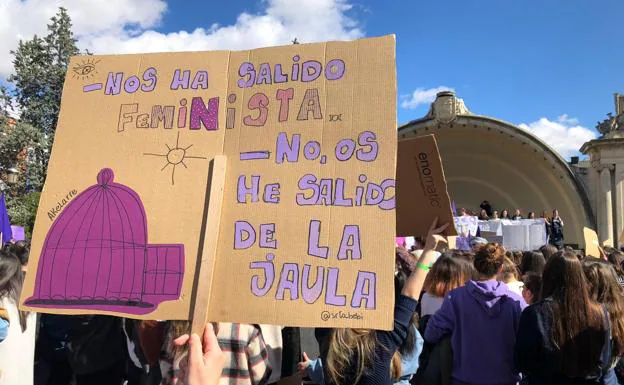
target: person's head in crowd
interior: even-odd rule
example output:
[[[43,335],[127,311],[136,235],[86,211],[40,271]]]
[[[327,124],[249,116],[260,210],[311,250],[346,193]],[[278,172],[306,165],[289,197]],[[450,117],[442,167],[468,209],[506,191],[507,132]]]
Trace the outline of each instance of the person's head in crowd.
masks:
[[[527,218],[530,219],[536,219],[536,217],[535,212],[532,211],[528,213]]]
[[[607,259],[612,266],[616,274],[620,285],[624,285],[624,253],[616,250],[608,254]]]
[[[552,213],[552,217],[553,219],[558,218],[559,218],[559,214],[558,209],[554,209]]]
[[[496,243],[488,243],[476,251],[474,261],[474,266],[479,276],[479,280],[483,281],[495,279],[502,270],[506,252],[503,246]]]
[[[24,275],[22,269],[22,265],[18,256],[12,253],[5,247],[0,250],[0,300],[5,300],[11,303],[15,306],[18,306],[23,283]],[[21,328],[22,332],[26,330],[26,324],[27,312],[20,311],[19,314]]]
[[[470,240],[470,245],[473,251],[474,250],[475,251],[488,243],[486,239],[479,237],[475,237]]]
[[[520,209],[516,209],[515,212],[515,216],[521,216],[521,211]]]
[[[19,260],[24,272],[28,264],[29,256],[29,246],[28,242],[21,240],[23,241],[18,241],[14,243],[9,243],[4,246],[7,252],[11,253],[16,256]]]
[[[498,275],[498,280],[503,281],[501,282],[507,283],[514,282],[519,280],[519,274],[517,266],[510,258],[504,257],[503,267],[501,271]]]
[[[426,278],[423,286],[423,290],[433,296],[443,298],[453,289],[463,286],[466,282],[472,278],[472,266],[466,261],[455,257],[441,256],[432,266]]]
[[[601,355],[604,343],[605,320],[602,308],[590,298],[588,285],[586,281],[581,263],[574,253],[564,251],[560,251],[551,256],[548,260],[543,273],[541,298],[550,299],[552,308],[552,340],[561,351],[561,361],[559,370],[567,377],[583,377],[595,370],[595,364]]]
[[[527,274],[531,272],[536,273],[540,275],[543,273],[544,267],[546,263],[546,260],[541,252],[537,251],[525,251],[522,255],[522,260],[520,266],[520,271],[522,275]]]
[[[547,261],[552,255],[553,255],[558,252],[558,250],[556,246],[549,244],[542,246],[539,250],[542,254]]]
[[[510,219],[509,213],[508,209],[503,209],[501,212],[500,218],[503,219]]]
[[[583,261],[583,270],[588,282],[589,295],[593,301],[605,305],[609,314],[611,325],[611,331],[613,343],[613,356],[620,357],[624,355],[624,298],[614,269],[607,263],[601,260],[593,258],[589,258]]]
[[[500,219],[499,216],[499,212],[496,210],[494,210],[492,214],[492,215],[491,219],[498,220],[496,219]]]
[[[488,220],[489,218],[489,217],[486,210],[485,209],[481,209],[479,217],[480,220]]]
[[[395,247],[395,262],[396,270],[405,269],[411,271],[415,266],[417,262],[417,258],[410,252],[408,252],[405,248],[401,247]]]
[[[513,251],[512,253],[512,257],[511,259],[517,267],[520,266],[522,259],[522,255],[524,254],[520,251]]]
[[[414,238],[415,242],[410,251],[416,250],[420,250],[424,248],[425,244],[425,238],[421,236],[418,236]]]
[[[504,282],[508,286],[510,290],[518,294],[518,295],[522,295],[523,282],[519,280],[519,273],[518,268],[514,261],[506,257],[505,257],[502,269],[498,276],[497,280]]]
[[[459,212],[459,216],[464,216],[468,215],[467,212],[468,211],[464,208],[460,208]]]
[[[523,276],[522,280],[524,284],[522,291],[522,295],[526,302],[530,305],[540,300],[541,296],[542,275],[534,272],[529,272]]]

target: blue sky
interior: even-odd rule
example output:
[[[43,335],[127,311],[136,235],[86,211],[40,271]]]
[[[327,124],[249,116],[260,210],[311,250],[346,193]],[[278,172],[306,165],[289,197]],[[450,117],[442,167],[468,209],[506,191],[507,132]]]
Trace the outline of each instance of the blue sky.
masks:
[[[624,0],[582,1],[577,0],[553,1],[471,0],[441,1],[367,1],[350,1],[354,7],[348,14],[358,21],[368,37],[393,33],[397,35],[397,60],[399,95],[411,94],[416,88],[452,87],[473,112],[499,117],[515,123],[532,122],[542,117],[556,118],[564,114],[577,118],[581,124],[593,127],[596,121],[613,109],[612,92],[624,90]],[[208,20],[222,24],[233,24],[241,11],[261,12],[263,7],[256,1],[233,1],[206,8],[204,0],[185,1],[170,7],[162,26],[164,32],[205,26]],[[422,105],[414,110],[398,109],[399,122],[405,122],[425,114],[428,106]],[[193,10],[202,8],[209,10],[205,15]]]
[[[238,49],[287,43],[295,35],[303,42],[396,34],[399,100],[398,121],[402,123],[423,116],[436,89],[443,87],[452,88],[473,112],[503,119],[531,130],[566,156],[573,155],[584,141],[593,137],[595,123],[613,110],[613,92],[624,91],[624,51],[622,44],[624,17],[624,0],[582,0],[519,1],[501,0],[409,1],[343,0],[244,0],[224,2],[192,0],[114,0],[86,2],[82,0],[2,0],[9,3],[10,14],[2,20],[20,20],[13,27],[0,33],[0,50],[11,49],[17,38],[6,33],[27,36],[38,31],[58,4],[66,6],[72,16],[80,45],[96,53],[212,49]],[[0,75],[11,70],[0,65]]]

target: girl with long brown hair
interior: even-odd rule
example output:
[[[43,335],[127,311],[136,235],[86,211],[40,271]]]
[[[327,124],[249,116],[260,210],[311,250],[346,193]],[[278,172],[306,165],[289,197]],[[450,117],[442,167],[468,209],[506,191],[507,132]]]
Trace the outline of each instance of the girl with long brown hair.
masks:
[[[465,260],[453,257],[445,256],[441,256],[433,265],[425,280],[423,288],[424,292],[421,301],[421,317],[432,315],[441,307],[445,297],[450,291],[462,286],[472,277],[473,271],[472,265]]]
[[[624,295],[618,282],[616,273],[610,265],[601,260],[590,258],[583,261],[583,270],[589,286],[589,294],[592,300],[604,305],[608,311],[611,328],[611,333],[613,364],[617,363],[620,358],[624,356]]]
[[[324,374],[324,383],[330,385],[350,385],[389,384],[393,382],[392,373],[401,373],[398,367],[400,359],[396,359],[395,352],[403,345],[406,340],[412,317],[416,309],[417,301],[427,274],[435,257],[435,250],[440,242],[446,242],[440,234],[448,227],[448,223],[438,228],[436,219],[429,230],[424,250],[418,261],[414,270],[404,284],[401,294],[395,303],[394,318],[394,329],[390,331],[379,331],[368,329],[332,329],[329,336],[329,341],[327,352],[321,352],[321,358]],[[305,370],[309,361],[300,362],[300,369]],[[395,355],[394,366],[390,366]]]
[[[529,385],[600,384],[612,385],[617,384],[611,365],[611,352],[609,318],[606,309],[591,298],[589,290],[580,261],[573,252],[559,252],[549,259],[543,272],[542,300],[530,306],[522,313],[516,344],[516,363],[518,368],[527,378]]]

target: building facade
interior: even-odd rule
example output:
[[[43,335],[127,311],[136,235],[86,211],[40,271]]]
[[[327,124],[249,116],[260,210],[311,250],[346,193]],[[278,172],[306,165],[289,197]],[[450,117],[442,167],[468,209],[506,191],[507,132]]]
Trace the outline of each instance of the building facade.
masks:
[[[497,210],[508,209],[512,214],[515,209],[520,209],[525,216],[532,210],[539,217],[545,211],[550,217],[553,209],[558,209],[565,224],[565,243],[584,248],[583,227],[596,228],[597,221],[613,229],[609,234],[618,230],[612,214],[610,223],[600,210],[603,206],[608,210],[607,201],[613,198],[615,188],[610,196],[594,191],[597,168],[587,169],[580,161],[567,162],[552,148],[528,131],[502,120],[472,113],[454,93],[445,91],[438,94],[427,115],[399,127],[399,140],[422,135],[434,134],[437,140],[450,196],[457,207],[478,208],[482,201],[487,200]],[[610,170],[609,177],[618,174],[624,182],[624,147],[620,146],[623,168]],[[592,151],[605,155],[607,154],[598,150],[595,143],[588,151],[592,164],[595,158]],[[616,165],[616,159],[610,156],[601,158],[604,165]],[[624,136],[621,141],[610,146],[617,153],[618,144],[624,143]],[[624,200],[623,189],[618,197]],[[601,233],[601,240],[605,240],[606,233]],[[607,174],[602,175],[606,186]]]

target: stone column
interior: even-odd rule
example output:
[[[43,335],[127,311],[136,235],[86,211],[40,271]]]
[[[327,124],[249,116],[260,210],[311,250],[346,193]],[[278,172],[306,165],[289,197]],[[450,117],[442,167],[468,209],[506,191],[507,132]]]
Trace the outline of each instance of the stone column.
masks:
[[[615,198],[616,206],[614,211],[616,228],[614,243],[618,243],[620,236],[624,230],[624,163],[617,163],[615,166]]]
[[[601,165],[599,168],[600,176],[599,180],[598,203],[598,237],[601,244],[613,246],[614,242],[613,227],[612,191],[611,174],[612,165]]]

